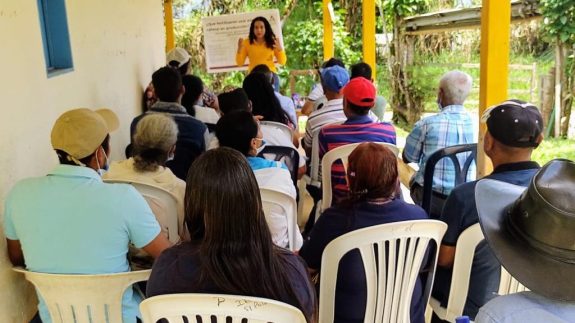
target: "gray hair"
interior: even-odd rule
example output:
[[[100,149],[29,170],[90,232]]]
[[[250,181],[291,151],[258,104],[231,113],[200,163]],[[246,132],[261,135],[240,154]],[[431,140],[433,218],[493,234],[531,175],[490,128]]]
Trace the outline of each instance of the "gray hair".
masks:
[[[468,96],[472,86],[472,77],[468,74],[459,70],[450,71],[443,75],[440,81],[439,86],[442,90],[448,102],[449,101],[453,104],[458,104],[462,105]]]
[[[160,113],[152,113],[144,116],[137,124],[133,139],[134,149],[134,166],[135,170],[140,172],[149,171],[155,171],[159,166],[164,165],[168,158],[168,154],[170,150],[175,144],[177,140],[178,128],[174,120],[168,115]]]

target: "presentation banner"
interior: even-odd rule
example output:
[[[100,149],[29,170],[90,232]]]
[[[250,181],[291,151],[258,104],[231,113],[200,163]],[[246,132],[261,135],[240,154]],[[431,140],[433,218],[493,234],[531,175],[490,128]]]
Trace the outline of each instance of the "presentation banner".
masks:
[[[278,9],[265,10],[228,15],[212,16],[202,18],[202,26],[203,30],[207,69],[207,73],[214,73],[241,70],[246,70],[248,65],[248,58],[243,66],[237,66],[235,60],[237,49],[238,38],[248,39],[249,35],[250,22],[256,17],[261,16],[266,18],[269,22],[275,35],[283,46],[283,38],[281,30],[281,23]]]

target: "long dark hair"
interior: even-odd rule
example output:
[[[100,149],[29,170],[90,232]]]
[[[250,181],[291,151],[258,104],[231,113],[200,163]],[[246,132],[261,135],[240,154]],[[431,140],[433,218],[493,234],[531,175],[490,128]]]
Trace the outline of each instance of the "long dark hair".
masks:
[[[253,115],[262,115],[264,120],[279,122],[287,125],[289,122],[289,118],[286,112],[282,109],[279,101],[276,96],[272,86],[267,79],[264,74],[258,73],[251,73],[243,80],[243,88],[247,94],[252,103],[252,111]]]
[[[256,39],[255,33],[254,32],[255,22],[259,21],[263,22],[265,29],[264,39],[267,47],[271,49],[273,49],[276,36],[275,35],[272,29],[270,24],[267,19],[261,16],[258,16],[251,21],[249,34],[249,38],[250,44],[253,44]]]
[[[257,182],[253,172],[244,156],[231,148],[221,147],[206,152],[194,161],[188,174],[185,198],[185,211],[186,221],[192,241],[199,243],[200,269],[200,282],[212,282],[219,289],[231,294],[263,297],[280,300],[282,295],[289,295],[291,299],[298,300],[289,280],[285,258],[280,255],[288,252],[274,245],[265,218]],[[304,304],[296,304],[301,310]]]

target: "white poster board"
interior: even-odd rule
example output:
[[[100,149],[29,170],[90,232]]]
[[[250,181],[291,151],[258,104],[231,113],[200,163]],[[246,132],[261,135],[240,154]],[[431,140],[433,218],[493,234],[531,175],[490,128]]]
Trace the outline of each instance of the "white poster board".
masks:
[[[246,70],[249,62],[247,57],[244,66],[237,66],[235,59],[237,48],[238,38],[248,39],[249,35],[249,29],[251,22],[255,17],[262,16],[268,20],[275,35],[283,46],[283,38],[281,30],[281,23],[278,9],[265,10],[229,15],[212,16],[202,18],[202,25],[203,31],[207,70],[208,73],[214,73],[241,70]]]

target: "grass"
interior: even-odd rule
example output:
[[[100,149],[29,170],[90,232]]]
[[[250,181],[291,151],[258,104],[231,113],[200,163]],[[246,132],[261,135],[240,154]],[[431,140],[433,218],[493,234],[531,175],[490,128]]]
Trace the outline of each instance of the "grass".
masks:
[[[553,159],[558,158],[563,158],[571,160],[575,160],[575,149],[572,148],[575,147],[575,140],[573,139],[550,138],[546,138],[537,149],[534,150],[533,154],[532,159],[542,165]]]

